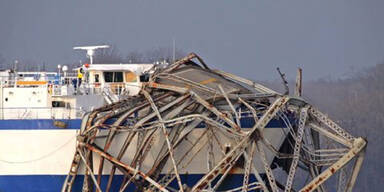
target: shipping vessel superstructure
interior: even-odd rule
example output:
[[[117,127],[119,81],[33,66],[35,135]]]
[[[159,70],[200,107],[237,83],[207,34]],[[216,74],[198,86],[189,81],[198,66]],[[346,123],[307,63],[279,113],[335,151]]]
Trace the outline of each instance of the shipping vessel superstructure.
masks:
[[[76,68],[74,73],[70,73],[64,68],[64,73],[52,72],[15,72],[11,70],[1,70],[0,99],[0,143],[2,147],[0,153],[0,191],[58,191],[67,173],[67,169],[71,162],[76,141],[76,135],[80,127],[82,115],[93,109],[118,100],[129,95],[135,95],[140,89],[140,80],[143,74],[147,74],[156,65],[152,64],[93,64],[88,67],[81,66],[84,70],[83,82],[79,86]]]

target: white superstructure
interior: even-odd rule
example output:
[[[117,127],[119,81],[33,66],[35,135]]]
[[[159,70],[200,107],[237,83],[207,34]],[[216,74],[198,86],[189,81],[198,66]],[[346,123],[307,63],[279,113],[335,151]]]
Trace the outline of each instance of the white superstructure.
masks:
[[[81,118],[83,112],[91,110],[93,108],[102,106],[107,102],[114,102],[128,95],[132,96],[138,93],[141,87],[140,77],[151,71],[155,64],[94,64],[87,67],[83,66],[84,72],[81,85],[77,76],[63,75],[53,72],[14,72],[7,70],[1,72],[0,93],[0,118],[3,119],[71,119]]]
[[[23,191],[27,189],[31,191],[51,191],[63,182],[63,175],[66,174],[74,153],[77,132],[80,127],[81,119],[86,112],[109,103],[117,101],[129,95],[135,95],[141,88],[141,80],[155,65],[153,64],[94,64],[81,66],[83,70],[81,85],[76,73],[69,74],[66,69],[64,73],[50,72],[15,72],[11,70],[0,71],[0,144],[1,148],[0,155],[0,191],[6,191],[10,190]],[[29,188],[18,188],[12,185],[12,181],[27,182],[32,179]],[[54,179],[43,188],[37,183],[50,179]],[[40,186],[38,190],[33,186]]]

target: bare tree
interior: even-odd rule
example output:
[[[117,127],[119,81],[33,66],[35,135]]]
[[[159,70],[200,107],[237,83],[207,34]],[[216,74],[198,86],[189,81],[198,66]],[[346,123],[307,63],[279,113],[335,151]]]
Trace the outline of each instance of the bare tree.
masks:
[[[129,63],[143,63],[145,62],[144,57],[145,56],[141,53],[136,51],[131,51],[133,52],[129,52],[126,57],[126,62]]]
[[[128,63],[151,63],[159,61],[165,61],[169,62],[169,63],[173,61],[173,53],[171,48],[169,47],[160,47],[156,48],[150,49],[144,52],[132,51],[127,54],[126,61]],[[180,49],[176,49],[175,52],[175,60],[176,60],[185,56],[186,54],[185,52]]]
[[[147,62],[165,61],[169,62],[173,62],[173,51],[171,47],[159,47],[147,51],[145,52],[145,56],[147,60]],[[175,52],[175,60],[176,60],[185,56],[186,54],[180,49],[176,49]]]
[[[124,61],[123,57],[120,52],[116,46],[111,46],[110,48],[106,49],[100,49],[96,50],[94,57],[94,63],[99,64],[105,64],[120,63],[124,63]]]
[[[6,63],[6,60],[4,56],[0,53],[0,69],[4,69],[9,67],[8,66]]]
[[[384,165],[382,159],[384,159],[384,146],[381,141],[384,136],[384,64],[379,64],[374,67],[369,68],[363,71],[352,74],[348,79],[314,81],[306,84],[304,91],[306,98],[337,119],[339,123],[349,131],[355,135],[363,135],[368,138],[369,143],[366,158],[359,176],[359,179],[356,184],[356,191],[382,191],[380,186],[384,180]]]

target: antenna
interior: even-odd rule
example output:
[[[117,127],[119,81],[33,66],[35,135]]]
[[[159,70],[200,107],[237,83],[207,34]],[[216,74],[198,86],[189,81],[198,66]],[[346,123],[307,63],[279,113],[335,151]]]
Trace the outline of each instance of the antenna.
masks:
[[[91,58],[90,59],[90,64],[93,64],[93,59],[94,51],[97,49],[105,48],[109,48],[109,46],[107,45],[101,45],[99,46],[85,46],[73,47],[73,49],[78,50],[86,50],[87,52],[87,57]]]
[[[173,58],[171,59],[173,59],[172,63],[176,62],[175,61],[175,53],[176,45],[175,38],[172,38],[173,42]]]

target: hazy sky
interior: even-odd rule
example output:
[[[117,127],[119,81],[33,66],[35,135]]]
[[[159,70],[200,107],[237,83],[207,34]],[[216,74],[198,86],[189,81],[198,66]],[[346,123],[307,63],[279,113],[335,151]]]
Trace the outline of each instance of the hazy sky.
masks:
[[[279,66],[290,78],[294,78],[297,65],[304,69],[304,79],[311,79],[342,75],[351,70],[384,62],[384,0],[247,0],[229,1],[217,0],[185,1],[176,0],[172,1],[158,0],[151,1],[115,0],[0,0],[0,52],[7,60],[24,59],[56,65],[60,63],[69,63],[77,61],[84,53],[72,50],[72,46],[85,45],[94,45],[104,43],[116,45],[123,54],[136,50],[145,50],[156,47],[172,46],[172,38],[176,39],[177,46],[187,52],[197,52],[211,66],[253,79],[273,79],[278,78],[275,68]]]

